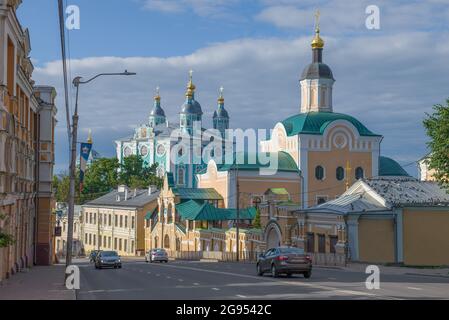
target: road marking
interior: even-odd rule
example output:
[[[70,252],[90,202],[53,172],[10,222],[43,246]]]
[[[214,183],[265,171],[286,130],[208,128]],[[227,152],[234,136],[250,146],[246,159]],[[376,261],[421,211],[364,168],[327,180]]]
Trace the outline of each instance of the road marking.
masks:
[[[221,290],[218,288],[212,288],[212,290],[217,291]]]
[[[230,272],[219,271],[213,270],[209,270],[201,268],[189,267],[176,265],[166,265],[163,267],[170,268],[181,269],[212,273],[225,275],[237,277],[241,277],[260,280],[262,279],[258,276],[254,276],[242,274],[238,274]],[[314,284],[312,283],[301,282],[285,281],[277,279],[269,278],[264,278],[264,280],[277,282],[286,285],[293,285],[307,287],[311,288],[332,291],[337,292],[341,289],[334,287]],[[348,290],[344,292],[347,294],[358,295],[363,295],[372,297],[376,297],[376,294],[359,291]]]
[[[412,287],[407,287],[407,289],[414,290],[418,290],[418,291],[422,290],[422,288]]]
[[[246,296],[238,294],[237,296],[236,294],[237,297],[242,298],[246,298]]]
[[[336,278],[330,277],[327,279],[332,280],[336,280]]]
[[[199,283],[193,283],[193,285],[198,286],[199,286]]]
[[[147,272],[147,274],[151,274],[151,272]]]
[[[156,274],[157,277],[161,276],[159,275],[161,274]]]
[[[171,279],[171,277],[170,276],[166,276],[167,279]]]
[[[181,279],[178,279],[179,282],[183,282],[185,280]]]

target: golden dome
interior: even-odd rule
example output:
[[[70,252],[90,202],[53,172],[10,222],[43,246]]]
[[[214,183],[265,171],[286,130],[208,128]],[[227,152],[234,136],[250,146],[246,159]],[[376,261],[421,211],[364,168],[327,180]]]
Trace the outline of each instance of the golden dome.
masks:
[[[313,49],[322,49],[324,46],[324,42],[322,38],[320,36],[320,31],[318,27],[315,31],[315,36],[312,41],[311,45]]]
[[[189,79],[190,77],[187,87],[186,97],[193,97],[193,94],[196,88],[196,87],[193,83],[193,72],[191,69],[189,72]]]
[[[160,93],[160,89],[158,86],[156,89],[156,95],[154,96],[154,100],[158,102],[161,100]]]
[[[220,94],[218,99],[218,103],[220,104],[224,104],[224,96],[223,94],[224,90],[223,86],[221,87],[220,88]]]

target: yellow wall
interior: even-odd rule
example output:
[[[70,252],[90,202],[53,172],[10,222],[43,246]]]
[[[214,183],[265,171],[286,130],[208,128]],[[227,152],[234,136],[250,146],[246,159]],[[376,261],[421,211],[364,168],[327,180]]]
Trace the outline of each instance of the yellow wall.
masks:
[[[359,228],[358,232],[359,238],[359,260],[365,262],[386,263],[395,261],[395,243],[394,220],[390,219],[364,219],[363,217],[359,219]]]
[[[412,209],[408,208],[403,210],[403,235],[404,257],[404,264],[409,265],[449,265],[449,209]]]
[[[328,201],[334,199],[346,191],[346,168],[348,160],[351,169],[349,175],[349,186],[355,182],[355,170],[358,166],[363,168],[365,177],[370,177],[372,172],[372,153],[370,150],[365,152],[355,151],[350,151],[348,142],[344,148],[338,150],[333,143],[334,131],[339,129],[342,126],[337,126],[329,132],[326,143],[331,146],[330,151],[308,151],[308,170],[307,174],[308,182],[308,206],[312,206],[317,204],[317,196],[327,196]],[[325,169],[325,180],[317,180],[315,176],[315,168],[320,165]],[[345,179],[339,181],[336,177],[336,171],[337,167],[343,167],[345,170]],[[351,132],[349,140],[354,143],[355,137]]]

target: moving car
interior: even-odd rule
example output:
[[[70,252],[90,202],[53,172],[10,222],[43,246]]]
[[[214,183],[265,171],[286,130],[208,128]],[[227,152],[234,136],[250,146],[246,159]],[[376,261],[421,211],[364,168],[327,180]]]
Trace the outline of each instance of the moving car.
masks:
[[[116,251],[100,251],[96,257],[95,264],[95,268],[100,269],[104,267],[122,268],[121,258],[120,257]]]
[[[310,278],[312,273],[312,259],[305,253],[303,249],[292,247],[276,247],[268,250],[259,256],[257,262],[257,274],[260,276],[269,271],[273,277],[277,277],[280,274],[285,274],[290,277],[293,274],[303,274],[305,278]]]
[[[150,262],[156,261],[168,263],[168,255],[165,249],[159,248],[155,248],[157,249],[153,249],[149,250],[145,256],[145,260],[147,263]]]
[[[90,262],[95,262],[96,260],[96,258],[98,254],[101,251],[99,250],[92,250],[90,253],[89,258]]]

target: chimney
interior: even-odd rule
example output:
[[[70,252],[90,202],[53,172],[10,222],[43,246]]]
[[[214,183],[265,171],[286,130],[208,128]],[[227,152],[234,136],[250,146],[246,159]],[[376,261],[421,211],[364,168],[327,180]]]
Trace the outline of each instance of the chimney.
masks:
[[[128,188],[125,188],[124,192],[125,192],[124,200],[126,200],[124,201],[128,200]]]
[[[133,197],[134,199],[137,195],[137,188],[134,189]]]
[[[148,188],[148,195],[150,195],[155,192],[157,191],[157,187],[154,185],[150,185]]]
[[[119,202],[120,202],[121,198],[120,200],[120,194],[117,194],[116,197],[116,201]]]

